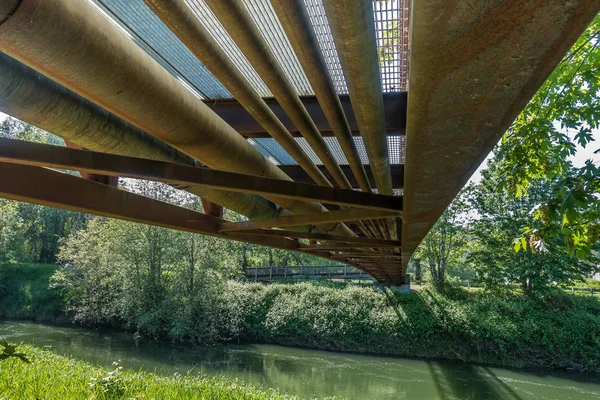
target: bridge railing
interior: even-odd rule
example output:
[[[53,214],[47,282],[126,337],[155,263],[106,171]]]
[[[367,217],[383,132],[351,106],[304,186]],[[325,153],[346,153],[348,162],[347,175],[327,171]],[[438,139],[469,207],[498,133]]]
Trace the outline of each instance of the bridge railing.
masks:
[[[299,279],[309,277],[331,279],[372,279],[369,275],[358,269],[353,267],[342,265],[334,266],[302,266],[264,267],[250,268],[246,269],[245,274],[246,278],[250,280],[265,280],[288,279]]]

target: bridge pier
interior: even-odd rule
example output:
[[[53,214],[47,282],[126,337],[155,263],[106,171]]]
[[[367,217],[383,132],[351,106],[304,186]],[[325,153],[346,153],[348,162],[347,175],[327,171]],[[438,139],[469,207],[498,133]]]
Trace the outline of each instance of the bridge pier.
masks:
[[[388,287],[392,292],[404,295],[410,293],[410,275],[406,274],[404,278],[404,283],[400,285],[396,286],[392,286],[392,285],[388,286]]]

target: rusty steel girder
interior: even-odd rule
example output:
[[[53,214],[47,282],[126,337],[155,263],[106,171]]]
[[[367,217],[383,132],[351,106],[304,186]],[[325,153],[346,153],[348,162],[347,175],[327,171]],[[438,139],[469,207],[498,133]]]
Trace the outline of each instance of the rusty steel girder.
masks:
[[[0,52],[0,111],[13,116],[88,149],[115,154],[187,165],[195,165],[195,160],[135,127],[28,67]],[[273,218],[277,213],[277,207],[271,202],[259,196],[192,186],[185,186],[186,191],[217,203],[249,217],[260,218]]]
[[[286,180],[290,179],[182,85],[87,1],[83,0],[21,0],[12,13],[0,17],[0,50],[12,56],[82,96],[212,168]],[[272,201],[294,213],[307,214],[326,211],[321,204],[288,200],[271,197]],[[355,235],[344,224],[325,224],[319,228],[344,235]],[[244,206],[240,200],[239,209]]]
[[[414,1],[413,9],[408,110],[405,179],[404,183],[405,211],[403,217],[402,249],[404,271],[413,252],[436,221],[514,120],[600,9],[600,0],[510,0],[441,2],[434,0]]]

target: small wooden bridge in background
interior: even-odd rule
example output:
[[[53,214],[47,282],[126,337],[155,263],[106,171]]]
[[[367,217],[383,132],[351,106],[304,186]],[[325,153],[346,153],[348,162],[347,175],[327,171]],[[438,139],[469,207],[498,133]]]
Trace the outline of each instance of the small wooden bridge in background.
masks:
[[[303,279],[313,279],[350,280],[364,280],[373,281],[373,278],[359,269],[350,266],[340,265],[332,266],[296,266],[274,267],[267,267],[249,268],[245,270],[245,275],[248,280],[255,281],[271,281],[280,280]]]

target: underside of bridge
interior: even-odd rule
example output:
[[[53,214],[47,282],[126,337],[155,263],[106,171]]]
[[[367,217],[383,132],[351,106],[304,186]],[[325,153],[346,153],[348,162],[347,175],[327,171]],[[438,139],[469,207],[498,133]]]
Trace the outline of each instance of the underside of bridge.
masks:
[[[600,9],[600,0],[474,0],[441,2],[430,0],[197,0],[3,0],[0,7],[0,110],[66,139],[68,148],[0,139],[0,196],[8,198],[189,231],[305,253],[353,265],[386,285],[404,283],[407,263],[419,243],[553,69]],[[204,214],[117,189],[114,176],[163,181],[202,198]],[[223,206],[248,218],[238,222],[223,220]],[[55,169],[79,170],[81,178]]]

